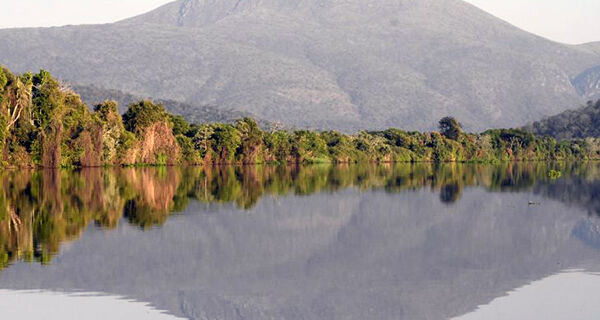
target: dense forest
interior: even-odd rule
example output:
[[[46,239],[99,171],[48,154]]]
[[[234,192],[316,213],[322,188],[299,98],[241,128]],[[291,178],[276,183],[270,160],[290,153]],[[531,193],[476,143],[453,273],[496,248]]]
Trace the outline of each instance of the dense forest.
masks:
[[[478,134],[465,133],[456,119],[447,117],[439,121],[440,132],[408,132],[397,129],[364,132],[348,135],[333,131],[320,132],[304,130],[293,131],[281,130],[263,130],[252,118],[244,118],[232,123],[212,123],[190,124],[183,117],[169,114],[162,105],[146,100],[132,103],[121,117],[116,101],[106,101],[95,105],[92,112],[78,94],[43,70],[36,74],[15,75],[6,69],[0,69],[0,146],[3,167],[85,167],[119,165],[233,164],[282,163],[316,163],[327,162],[340,163],[363,162],[478,162],[527,160],[600,159],[600,140],[591,138],[580,140],[558,141],[549,137],[538,138],[533,134],[519,129],[497,129]]]
[[[540,136],[550,136],[560,140],[589,138],[592,137],[596,138],[600,137],[600,100],[595,102],[589,101],[586,106],[573,110],[568,110],[559,114],[531,124],[525,127],[524,129]]]

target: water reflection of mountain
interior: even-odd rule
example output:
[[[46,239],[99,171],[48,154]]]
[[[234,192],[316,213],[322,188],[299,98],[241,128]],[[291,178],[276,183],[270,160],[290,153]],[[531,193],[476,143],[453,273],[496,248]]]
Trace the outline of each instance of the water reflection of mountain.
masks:
[[[512,289],[567,268],[598,265],[597,250],[575,233],[583,222],[596,220],[585,213],[594,202],[579,201],[581,194],[591,194],[598,172],[598,165],[558,165],[565,177],[555,182],[547,178],[548,167],[535,164],[495,166],[455,165],[438,167],[428,166],[274,168],[162,169],[90,170],[75,174],[64,172],[7,173],[1,200],[8,210],[2,223],[2,247],[9,261],[37,259],[47,264],[63,242],[77,239],[48,266],[16,263],[0,274],[0,287],[99,291],[129,296],[189,318],[248,319],[318,319],[329,318],[372,319],[434,319],[460,315]],[[569,185],[573,196],[549,191],[561,184]],[[170,212],[183,211],[185,215],[169,219]],[[529,201],[542,202],[540,206],[528,206]],[[99,228],[85,228],[93,221]],[[119,223],[123,215],[128,223]]]
[[[561,179],[548,183],[539,184],[534,187],[534,192],[549,198],[555,199],[568,204],[582,207],[586,209],[590,215],[600,216],[600,170],[596,174],[580,176],[574,175],[567,179]]]
[[[579,239],[588,245],[600,250],[600,173],[597,166],[587,169],[592,171],[582,175],[574,174],[569,179],[561,179],[548,183],[539,184],[534,187],[534,192],[548,198],[555,199],[571,206],[580,207],[588,212],[589,218],[581,220],[574,228],[572,232],[573,236]]]
[[[441,202],[452,204],[460,198],[465,186],[482,186],[492,191],[516,191],[532,189],[537,193],[573,205],[584,207],[591,213],[600,214],[600,166],[596,164],[558,164],[550,165],[530,163],[509,164],[498,166],[464,165],[328,166],[296,167],[222,167],[206,169],[202,168],[155,168],[110,170],[92,169],[75,172],[64,171],[10,172],[0,176],[4,187],[0,195],[0,262],[4,265],[16,259],[46,263],[59,251],[61,242],[77,239],[91,221],[105,228],[115,228],[122,217],[134,225],[144,228],[162,225],[173,211],[183,211],[191,199],[207,203],[215,202],[220,203],[234,202],[241,208],[250,209],[265,195],[307,195],[319,192],[331,192],[351,187],[357,187],[362,190],[381,189],[391,193],[428,188],[439,191]],[[553,167],[565,172],[566,178],[555,181],[549,180],[547,173]]]

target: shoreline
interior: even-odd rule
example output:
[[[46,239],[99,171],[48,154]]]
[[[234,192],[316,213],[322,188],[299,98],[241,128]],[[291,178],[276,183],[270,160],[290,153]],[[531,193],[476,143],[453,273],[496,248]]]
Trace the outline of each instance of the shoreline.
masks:
[[[422,165],[426,164],[433,165],[489,165],[512,164],[522,164],[526,163],[537,164],[574,163],[580,164],[593,163],[600,163],[600,159],[564,159],[542,160],[509,160],[487,161],[446,161],[442,162],[432,161],[408,161],[386,162],[308,162],[296,163],[298,162],[282,163],[273,162],[265,163],[224,163],[202,164],[173,164],[169,165],[163,164],[143,164],[121,165],[88,166],[60,167],[0,167],[0,173],[10,171],[37,171],[54,170],[75,171],[91,169],[109,169],[164,168],[179,168],[183,169],[190,168],[201,168],[205,169],[216,168],[225,168],[232,167],[236,168],[245,167],[276,167],[331,166],[350,166],[373,165],[378,166],[401,165]]]

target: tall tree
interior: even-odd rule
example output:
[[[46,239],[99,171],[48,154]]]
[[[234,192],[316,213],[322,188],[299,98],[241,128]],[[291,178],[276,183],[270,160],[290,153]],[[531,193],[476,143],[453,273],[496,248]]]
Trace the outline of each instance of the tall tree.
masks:
[[[439,127],[440,131],[446,138],[454,140],[458,140],[462,132],[462,128],[461,125],[455,118],[451,117],[443,117],[439,122]]]

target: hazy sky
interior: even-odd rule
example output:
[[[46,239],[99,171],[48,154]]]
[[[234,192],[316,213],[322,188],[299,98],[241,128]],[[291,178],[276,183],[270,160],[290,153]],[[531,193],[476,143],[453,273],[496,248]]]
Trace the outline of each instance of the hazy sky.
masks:
[[[600,41],[600,0],[465,0],[513,24],[526,30],[560,42],[573,43]],[[97,23],[105,23],[112,22],[151,10],[172,0],[0,0],[0,28],[15,27],[55,26],[68,24]]]
[[[465,0],[523,29],[556,41],[575,44],[585,42],[600,41],[600,0]]]

